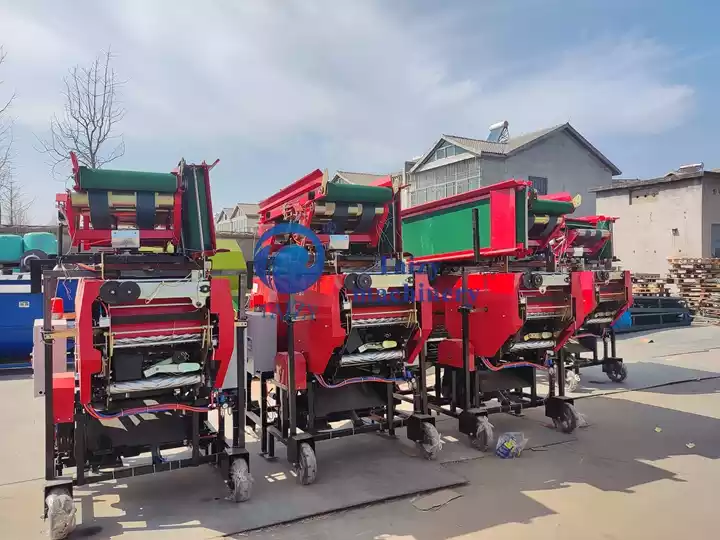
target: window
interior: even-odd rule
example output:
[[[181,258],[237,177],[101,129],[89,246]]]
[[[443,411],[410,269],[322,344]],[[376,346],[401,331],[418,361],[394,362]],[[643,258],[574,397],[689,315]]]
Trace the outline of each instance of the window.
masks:
[[[535,188],[539,195],[547,195],[548,191],[548,179],[545,177],[529,176],[528,178],[534,188]]]
[[[720,224],[711,224],[711,257],[720,257]]]

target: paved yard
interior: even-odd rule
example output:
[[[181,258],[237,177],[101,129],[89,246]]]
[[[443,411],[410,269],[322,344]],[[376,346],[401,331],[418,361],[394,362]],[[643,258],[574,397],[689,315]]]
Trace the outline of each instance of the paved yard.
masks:
[[[202,539],[224,536],[256,538],[428,540],[446,538],[505,538],[662,539],[689,533],[711,535],[717,520],[714,502],[720,475],[720,327],[695,327],[622,338],[617,349],[629,364],[629,379],[623,384],[610,383],[597,367],[583,371],[577,407],[590,424],[568,437],[549,428],[541,410],[531,411],[522,419],[499,415],[491,418],[498,431],[522,430],[531,442],[519,459],[505,460],[471,451],[455,431],[452,421],[439,424],[446,443],[439,464],[420,463],[404,440],[392,441],[367,435],[353,447],[330,442],[317,446],[321,473],[316,486],[297,487],[284,462],[264,466],[253,456],[256,487],[251,506],[235,506],[222,500],[222,481],[205,468],[82,488],[76,497],[82,523],[75,538]],[[31,380],[0,378],[0,421],[4,436],[0,448],[0,520],[3,538],[41,538],[42,402],[31,398]],[[378,493],[401,494],[398,484],[422,487],[428,484],[451,486],[433,495],[421,495],[334,513],[282,526],[232,536],[278,513],[287,516],[313,513],[378,497]],[[438,504],[434,510],[419,510]]]

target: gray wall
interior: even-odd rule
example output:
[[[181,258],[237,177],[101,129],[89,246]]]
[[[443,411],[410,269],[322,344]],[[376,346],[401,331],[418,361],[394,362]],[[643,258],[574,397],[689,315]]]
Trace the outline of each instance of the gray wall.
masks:
[[[720,224],[720,179],[706,177],[703,179],[702,196],[702,257],[712,257],[712,253],[711,249],[712,245],[711,230],[713,224]]]
[[[612,172],[572,137],[564,132],[560,132],[505,160],[499,159],[483,158],[482,185],[489,185],[509,178],[526,179],[531,175],[548,178],[548,193],[568,192],[573,195],[580,194],[583,202],[574,215],[583,216],[596,214],[595,195],[589,192],[589,188],[610,185],[612,177]]]
[[[703,187],[699,178],[658,185],[632,190],[627,189],[597,193],[597,213],[619,218],[614,225],[613,241],[616,255],[622,262],[623,267],[635,272],[666,275],[669,267],[667,257],[701,257],[704,251],[702,208]]]

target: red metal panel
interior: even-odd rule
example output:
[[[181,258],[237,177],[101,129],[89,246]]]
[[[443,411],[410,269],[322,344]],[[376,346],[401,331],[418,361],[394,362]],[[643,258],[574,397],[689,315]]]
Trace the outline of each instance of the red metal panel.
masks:
[[[467,275],[468,289],[467,300],[473,310],[469,316],[470,340],[477,356],[494,357],[506,342],[522,328],[523,324],[519,308],[520,273],[479,273]],[[451,338],[462,339],[461,315],[458,310],[460,304],[457,291],[461,290],[461,282],[457,280],[452,297],[444,301],[445,311],[445,324]]]
[[[216,384],[217,387],[221,387],[227,372],[235,345],[235,316],[230,281],[226,279],[213,279],[210,284],[210,312],[216,316],[218,328],[217,345],[214,350],[212,356],[213,361],[219,362]]]
[[[344,282],[344,275],[323,275],[314,285],[302,293],[296,296],[296,309],[305,311],[312,315],[294,323],[294,334],[296,350],[301,351],[305,354],[308,369],[311,373],[320,374],[324,373],[331,356],[336,349],[344,344],[347,336],[346,331],[341,325],[341,318],[339,298]],[[287,350],[285,345],[281,350]]]
[[[75,379],[75,373],[73,371],[62,373],[53,373],[53,388],[52,401],[54,420],[54,424],[67,423],[72,423],[74,420]]]
[[[415,298],[419,301],[416,301],[415,306],[411,305],[403,307],[416,307],[420,310],[418,319],[419,327],[408,341],[407,356],[406,362],[409,364],[414,364],[431,333],[433,328],[433,315],[431,302],[425,301],[428,293],[431,289],[429,282],[428,276],[424,274],[415,274]]]
[[[517,244],[516,231],[516,199],[515,195],[516,189],[514,186],[509,188],[493,190],[490,194],[490,248],[494,250],[515,249]]]
[[[318,169],[312,172],[259,203],[260,222],[264,223],[282,215],[285,205],[291,201],[307,202],[309,192],[320,188],[323,180],[323,173]]]
[[[438,350],[437,363],[444,366],[448,366],[458,368],[463,368],[462,347],[462,339],[447,339],[439,343]],[[468,348],[468,358],[471,371],[475,371],[475,351],[471,341]]]
[[[89,404],[91,400],[91,381],[92,375],[101,372],[101,352],[93,346],[93,315],[92,311],[93,305],[98,296],[100,287],[105,281],[97,279],[83,279],[79,281],[76,297],[76,327],[75,350],[77,368],[80,381],[80,403]]]
[[[274,378],[276,383],[285,389],[288,389],[289,377],[289,371],[288,362],[289,356],[288,352],[280,352],[276,354],[275,363],[275,373]],[[295,351],[294,355],[295,367],[295,384],[297,390],[303,390],[307,389],[307,363],[303,353]]]
[[[594,272],[590,271],[571,272],[571,285],[570,290],[573,301],[574,309],[572,322],[562,331],[556,341],[555,351],[560,350],[565,344],[569,338],[573,336],[597,307],[598,297],[596,290],[594,278]]]

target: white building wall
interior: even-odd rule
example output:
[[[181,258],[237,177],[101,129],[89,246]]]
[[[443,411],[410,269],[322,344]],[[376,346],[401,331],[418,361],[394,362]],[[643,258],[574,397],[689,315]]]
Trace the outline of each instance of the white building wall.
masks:
[[[621,259],[623,267],[635,272],[666,275],[668,271],[668,257],[701,257],[703,253],[702,186],[700,179],[653,185],[632,191],[625,189],[618,191],[597,193],[597,213],[618,218],[615,224],[613,237],[615,256]]]

